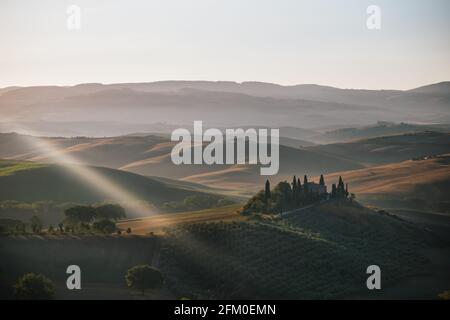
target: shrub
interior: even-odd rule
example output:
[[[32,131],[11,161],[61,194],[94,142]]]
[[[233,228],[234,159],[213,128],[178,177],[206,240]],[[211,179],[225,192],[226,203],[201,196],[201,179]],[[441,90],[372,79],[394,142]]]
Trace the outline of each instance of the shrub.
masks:
[[[90,223],[94,218],[96,214],[96,209],[90,206],[75,206],[65,210],[64,212],[67,218],[68,222],[75,223]]]
[[[144,296],[146,289],[158,289],[162,287],[163,281],[163,277],[160,271],[148,265],[138,265],[127,270],[126,279],[128,287],[133,287],[141,291]]]
[[[14,286],[14,295],[17,299],[24,300],[46,300],[54,298],[54,293],[55,287],[52,281],[43,275],[42,274],[28,273],[19,278],[17,282]]]

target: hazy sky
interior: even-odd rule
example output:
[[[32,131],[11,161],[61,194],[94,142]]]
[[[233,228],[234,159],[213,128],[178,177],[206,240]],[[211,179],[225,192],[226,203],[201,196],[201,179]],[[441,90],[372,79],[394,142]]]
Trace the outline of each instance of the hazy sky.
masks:
[[[347,88],[382,88],[405,89],[450,79],[450,0],[307,0],[153,0],[105,0],[101,1],[61,0],[0,0],[0,87],[15,85],[68,85],[86,82],[137,82],[178,79],[197,80],[262,81],[284,84],[314,83]],[[382,14],[380,30],[369,30],[366,26],[366,8],[372,4],[379,5]],[[81,30],[69,30],[66,25],[67,16],[66,9],[71,3],[81,7]]]

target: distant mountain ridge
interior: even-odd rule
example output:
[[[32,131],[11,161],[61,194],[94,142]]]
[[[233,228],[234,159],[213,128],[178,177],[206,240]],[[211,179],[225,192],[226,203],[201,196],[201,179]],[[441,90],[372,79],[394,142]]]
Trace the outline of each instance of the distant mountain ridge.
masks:
[[[200,119],[214,126],[236,125],[237,114],[240,126],[253,124],[310,128],[333,125],[367,125],[377,120],[432,123],[441,122],[450,122],[450,90],[449,81],[404,91],[396,90],[374,90],[344,89],[315,85],[306,85],[284,86],[268,83],[254,82],[162,81],[146,83],[86,84],[65,87],[53,86],[40,86],[3,89],[0,93],[0,116],[3,122],[32,121],[52,121],[56,122],[73,121],[118,121],[134,123],[150,122],[189,123],[196,119]]]
[[[403,92],[448,92],[450,89],[450,81],[446,81],[422,86],[407,90],[385,89],[380,90],[339,88],[331,86],[312,84],[283,85],[272,83],[253,81],[238,82],[228,81],[208,81],[174,80],[167,81],[139,82],[104,84],[100,83],[83,83],[71,86],[30,86],[26,87],[20,86],[0,88],[0,92],[18,90],[59,89],[67,90],[67,95],[71,89],[73,93],[83,93],[101,91],[107,89],[121,89],[125,88],[132,89],[139,91],[159,92],[170,91],[177,91],[185,89],[195,89],[205,91],[239,92],[254,95],[266,95],[270,96],[278,94],[281,96],[289,96],[312,94],[322,94],[326,92],[343,92],[352,93],[375,92],[393,94],[397,94]]]

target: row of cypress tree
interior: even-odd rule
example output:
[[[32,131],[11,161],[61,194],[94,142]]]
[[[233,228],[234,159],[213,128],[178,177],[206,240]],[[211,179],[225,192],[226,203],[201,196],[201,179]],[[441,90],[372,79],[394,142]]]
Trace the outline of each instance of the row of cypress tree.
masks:
[[[333,183],[331,193],[326,193],[320,194],[313,192],[309,181],[307,175],[304,175],[302,185],[300,178],[293,176],[291,184],[286,181],[279,182],[272,190],[268,179],[267,181],[266,179],[265,188],[252,197],[244,206],[243,211],[244,214],[257,213],[278,213],[302,207],[319,201],[325,198],[342,198],[348,196],[348,185],[344,183],[342,177],[339,177],[339,181],[337,185]],[[324,175],[320,175],[319,185],[325,186]]]

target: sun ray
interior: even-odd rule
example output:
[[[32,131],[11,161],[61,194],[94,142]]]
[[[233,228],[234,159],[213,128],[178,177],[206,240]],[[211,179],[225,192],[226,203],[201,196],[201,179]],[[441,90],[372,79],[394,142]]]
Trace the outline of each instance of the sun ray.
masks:
[[[150,206],[146,205],[144,200],[102,174],[97,168],[86,165],[81,161],[72,155],[61,150],[56,144],[45,138],[32,139],[26,136],[21,136],[24,143],[33,144],[35,148],[45,155],[50,162],[62,165],[73,178],[78,180],[93,187],[105,196],[105,200],[112,200],[121,203],[129,204],[135,207],[139,216],[148,216],[157,213]],[[21,128],[23,132],[26,132],[34,137],[39,136],[29,129]]]

